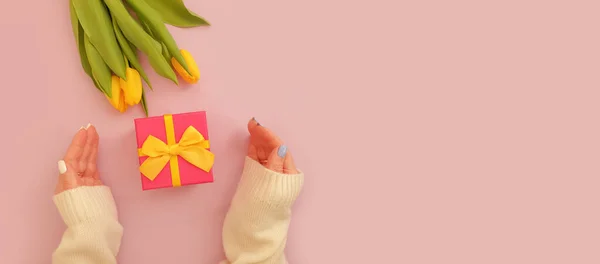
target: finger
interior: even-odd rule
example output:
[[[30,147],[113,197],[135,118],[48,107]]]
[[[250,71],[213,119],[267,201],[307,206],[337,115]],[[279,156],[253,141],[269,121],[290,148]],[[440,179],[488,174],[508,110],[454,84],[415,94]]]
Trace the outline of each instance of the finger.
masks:
[[[71,166],[63,160],[59,160],[58,165],[59,175],[57,184],[55,190],[55,195],[63,191],[75,188],[78,186],[78,177],[76,170]]]
[[[273,150],[269,157],[267,161],[266,167],[271,170],[276,172],[283,173],[284,171],[284,161],[287,154],[287,146],[283,145],[282,145],[277,148]]]
[[[87,164],[93,150],[92,151],[93,138],[93,134],[91,130],[90,132],[91,124],[89,122],[85,128],[87,136],[85,145],[84,145],[83,149],[82,154],[79,160],[79,168],[78,168],[80,173],[85,173],[87,169]]]
[[[250,138],[250,142],[248,148],[248,157],[249,157],[254,160],[262,163],[261,160],[265,160],[266,162],[266,156],[262,158],[259,152],[262,152],[262,148],[260,148],[259,140],[256,137],[256,132],[254,132],[256,128],[260,126],[260,125],[254,117],[248,122],[247,127],[249,132],[251,136]]]
[[[248,130],[251,135],[252,142],[261,146],[269,146],[273,148],[277,146],[281,145],[281,142],[277,136],[269,129],[263,126],[253,117],[248,124]]]
[[[248,152],[247,156],[256,161],[259,161],[257,152],[257,148],[253,144],[249,144],[248,148]]]
[[[288,151],[284,159],[283,168],[283,172],[286,174],[298,174],[299,172],[296,167],[294,161],[290,152]]]
[[[258,123],[256,119],[253,117],[248,123],[248,125],[247,125],[249,133],[253,133],[251,132],[257,127],[261,126],[260,123]]]
[[[99,175],[97,169],[97,160],[99,144],[99,136],[95,127],[93,125],[88,128],[88,141],[90,141],[90,153],[86,160],[86,170],[83,177],[87,177],[95,179],[99,179]]]
[[[69,165],[75,168],[78,164],[78,162],[83,152],[87,139],[87,131],[82,127],[76,134],[72,140],[71,144],[68,149],[64,157],[64,161]]]

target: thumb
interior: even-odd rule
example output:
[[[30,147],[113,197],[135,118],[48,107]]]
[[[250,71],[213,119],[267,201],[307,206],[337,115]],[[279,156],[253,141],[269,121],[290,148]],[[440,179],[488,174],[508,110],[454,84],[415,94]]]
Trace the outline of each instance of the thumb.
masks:
[[[278,148],[274,149],[268,158],[267,162],[266,167],[271,170],[280,173],[284,173],[284,164],[285,158],[287,154],[287,146],[285,145],[280,145]]]
[[[63,160],[59,160],[58,165],[59,175],[57,184],[55,190],[55,194],[58,194],[66,190],[72,189],[77,187],[77,177],[79,177],[75,169]]]

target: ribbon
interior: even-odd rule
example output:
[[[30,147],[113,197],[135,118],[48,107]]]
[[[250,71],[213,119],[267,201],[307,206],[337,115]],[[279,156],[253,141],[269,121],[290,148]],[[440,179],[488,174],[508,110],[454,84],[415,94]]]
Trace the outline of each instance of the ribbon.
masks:
[[[147,156],[148,158],[140,165],[140,172],[152,182],[169,162],[170,165],[173,187],[181,186],[181,182],[178,161],[178,155],[193,165],[209,173],[214,163],[214,154],[209,151],[210,145],[208,140],[206,140],[202,134],[192,126],[188,127],[183,134],[179,142],[176,142],[172,115],[164,115],[167,143],[151,135],[146,139],[142,146],[138,151],[139,157]]]

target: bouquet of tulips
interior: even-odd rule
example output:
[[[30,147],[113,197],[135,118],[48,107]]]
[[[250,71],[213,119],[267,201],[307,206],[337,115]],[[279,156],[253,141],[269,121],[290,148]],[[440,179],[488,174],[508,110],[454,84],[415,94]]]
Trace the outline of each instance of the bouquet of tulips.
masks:
[[[145,96],[142,86],[142,78],[152,90],[148,77],[141,65],[137,55],[138,50],[142,51],[147,57],[153,69],[160,75],[178,84],[176,72],[188,83],[196,83],[200,76],[199,70],[192,56],[186,50],[180,49],[166,27],[165,23],[178,27],[192,27],[210,24],[205,20],[187,9],[181,0],[70,0],[70,10],[72,26],[84,71],[92,79],[94,84],[106,97],[112,105],[121,112],[125,112],[128,107],[141,103],[145,113],[148,114]]]

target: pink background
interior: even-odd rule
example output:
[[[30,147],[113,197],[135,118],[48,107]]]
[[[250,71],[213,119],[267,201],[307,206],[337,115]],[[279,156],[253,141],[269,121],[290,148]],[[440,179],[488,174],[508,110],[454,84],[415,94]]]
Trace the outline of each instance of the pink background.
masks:
[[[171,30],[179,45],[195,55],[204,76],[197,87],[177,87],[152,73],[155,90],[148,97],[152,115],[200,110],[208,111],[213,151],[218,157],[215,167],[215,183],[185,188],[142,192],[138,173],[133,120],[143,115],[138,107],[120,116],[96,90],[81,68],[70,27],[67,1],[32,0],[28,1],[4,1],[0,13],[0,63],[2,130],[2,183],[0,187],[0,263],[48,263],[64,228],[51,200],[57,173],[56,164],[76,129],[92,121],[101,133],[101,166],[103,180],[113,188],[125,233],[119,259],[121,263],[215,263],[223,256],[219,230],[240,173],[246,146],[245,122],[253,116],[284,138],[307,177],[304,191],[295,208],[287,252],[292,263],[600,263],[600,216],[598,207],[600,180],[600,89],[600,2],[591,0],[555,1],[465,1],[353,1],[329,0],[277,1],[187,0],[188,6],[208,18],[214,24],[211,28]]]
[[[172,114],[173,129],[176,142],[180,141],[182,136],[188,127],[192,126],[210,142],[209,130],[207,126],[207,115],[205,111],[196,112]],[[137,149],[141,148],[148,137],[151,135],[161,140],[166,143],[167,141],[165,119],[163,115],[146,118],[137,118],[135,121],[136,143]],[[204,183],[209,183],[214,181],[213,170],[206,172],[201,169],[196,167],[179,156],[177,165],[180,175],[180,180],[181,186]],[[168,163],[153,181],[140,174],[142,190],[150,190],[160,188],[172,188],[173,184],[170,163]],[[140,166],[147,158],[147,156],[139,157]]]

